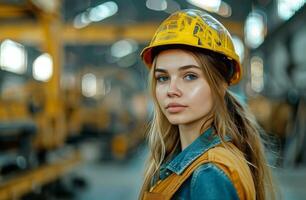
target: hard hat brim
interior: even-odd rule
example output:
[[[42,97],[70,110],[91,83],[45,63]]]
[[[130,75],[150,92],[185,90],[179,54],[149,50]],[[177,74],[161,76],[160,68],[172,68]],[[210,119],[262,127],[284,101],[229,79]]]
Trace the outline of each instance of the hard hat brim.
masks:
[[[142,59],[146,66],[150,69],[152,68],[153,60],[154,58],[152,54],[152,50],[157,47],[166,46],[176,45],[180,45],[192,47],[202,49],[206,49],[206,48],[201,47],[203,46],[197,46],[184,43],[180,42],[172,42],[168,44],[166,43],[153,45],[149,45],[149,46],[144,48],[141,53],[140,56],[141,54]],[[207,47],[207,51],[208,50],[228,56],[228,58],[234,62],[235,73],[234,74],[230,81],[230,85],[232,85],[236,84],[241,80],[242,74],[242,67],[239,61],[239,57],[238,55],[234,55],[230,52],[224,52],[224,50],[220,51],[215,51],[208,48]]]

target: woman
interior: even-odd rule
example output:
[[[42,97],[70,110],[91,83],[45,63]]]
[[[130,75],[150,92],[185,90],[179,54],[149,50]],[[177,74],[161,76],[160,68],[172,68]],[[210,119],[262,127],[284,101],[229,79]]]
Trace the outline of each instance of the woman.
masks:
[[[264,200],[268,191],[273,199],[273,192],[266,190],[272,183],[270,173],[265,161],[263,146],[260,139],[259,128],[245,106],[241,105],[228,90],[228,86],[238,83],[242,74],[242,68],[239,62],[239,58],[235,52],[230,34],[220,23],[208,14],[197,10],[188,9],[174,13],[162,23],[156,32],[149,46],[144,49],[141,55],[144,62],[150,69],[150,79],[152,96],[155,104],[154,115],[148,137],[150,150],[150,155],[140,199],[223,199],[252,199]]]

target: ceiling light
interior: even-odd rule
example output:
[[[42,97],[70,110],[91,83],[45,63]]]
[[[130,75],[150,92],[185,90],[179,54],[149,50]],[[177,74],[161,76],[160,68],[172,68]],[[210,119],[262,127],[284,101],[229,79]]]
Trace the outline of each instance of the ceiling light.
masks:
[[[97,79],[95,75],[91,73],[86,73],[88,74],[83,75],[82,80],[82,84],[81,82],[82,88],[82,94],[87,97],[94,97],[96,95],[97,91]]]
[[[277,0],[277,11],[280,18],[284,20],[288,20],[291,16],[305,4],[306,0]]]
[[[47,82],[52,76],[53,72],[53,62],[51,56],[47,53],[45,53],[37,57],[33,63],[33,76],[35,80]]]
[[[188,0],[186,1],[193,5],[206,10],[212,12],[218,12],[219,8],[221,4],[221,0]]]
[[[89,18],[88,18],[86,13],[82,13],[78,15],[74,18],[73,26],[74,24],[74,27],[80,29],[78,28],[83,28],[90,24],[91,22]]]
[[[248,46],[252,48],[257,48],[264,40],[264,38],[266,30],[266,22],[265,18],[264,13],[256,11],[252,11],[248,16],[245,23],[245,30],[244,28],[245,36],[245,41]]]
[[[263,62],[262,58],[258,57],[259,56],[255,56],[251,58],[251,88],[256,92],[260,92],[263,90],[264,86],[264,77],[263,66]]]
[[[26,72],[27,66],[27,60],[26,51],[23,45],[20,44],[11,40],[4,40],[1,45],[0,48],[0,66],[2,70],[4,70],[19,74],[22,74]]]
[[[118,6],[115,2],[111,1],[109,1],[102,4],[92,8],[88,9],[82,13],[78,14],[74,19],[74,27],[77,28],[81,28],[85,27],[91,23],[93,22],[97,22],[112,16],[118,12]]]
[[[138,45],[136,41],[129,39],[125,39],[127,40],[122,40],[118,41],[112,45],[111,50],[111,54],[116,58],[121,58],[126,56],[134,52],[138,49]]]
[[[117,13],[118,9],[118,7],[116,3],[112,1],[110,1],[105,3],[104,3],[91,9],[88,16],[91,21],[96,22],[100,21],[113,15]]]
[[[61,1],[55,0],[31,0],[34,5],[35,5],[44,11],[49,13],[54,12],[55,12],[58,7],[58,6],[60,2]]]
[[[163,11],[167,9],[167,1],[165,0],[147,0],[146,3],[146,7],[152,10],[159,11]]]
[[[230,17],[232,14],[232,10],[230,6],[230,5],[225,2],[222,1],[218,10],[217,13],[218,14],[223,17]]]

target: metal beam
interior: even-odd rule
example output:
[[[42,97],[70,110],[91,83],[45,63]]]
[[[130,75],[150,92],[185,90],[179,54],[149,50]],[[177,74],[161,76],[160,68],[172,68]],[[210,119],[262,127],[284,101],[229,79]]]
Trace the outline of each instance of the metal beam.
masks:
[[[112,43],[119,39],[128,38],[133,39],[141,43],[147,42],[153,35],[159,24],[151,24],[147,23],[145,24],[138,24],[127,26],[103,25],[93,25],[86,27],[82,29],[76,29],[71,26],[65,26],[63,32],[63,36],[65,43],[77,43],[77,44],[81,43],[85,44],[92,43]]]
[[[0,18],[6,18],[19,17],[23,17],[27,15],[28,15],[29,11],[30,10],[24,7],[20,7],[11,5],[1,5],[0,8]]]
[[[89,43],[98,44],[96,43],[107,44],[112,43],[119,39],[128,38],[133,39],[141,43],[147,43],[151,39],[159,24],[155,22],[150,23],[144,23],[125,26],[113,25],[106,25],[94,24],[84,28],[80,29],[76,29],[71,25],[67,24],[62,26],[62,31],[58,33],[61,39],[64,44],[91,44]],[[0,28],[0,40],[9,38],[24,43],[34,43],[34,44],[43,42],[44,34],[42,28],[38,25],[34,23],[22,23],[20,24],[2,24]],[[241,37],[243,36],[243,25],[239,23],[228,21],[221,21],[232,33]]]
[[[1,24],[0,29],[0,40],[9,39],[10,39],[24,43],[32,43],[36,44],[37,43],[41,43],[43,40],[44,35],[43,34],[43,30],[40,26],[35,23],[20,23],[18,24]]]

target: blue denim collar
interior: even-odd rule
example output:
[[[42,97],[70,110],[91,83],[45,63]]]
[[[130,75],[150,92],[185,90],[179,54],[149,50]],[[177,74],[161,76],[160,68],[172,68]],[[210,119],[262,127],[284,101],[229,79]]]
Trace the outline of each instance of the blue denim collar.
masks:
[[[214,129],[211,127],[202,134],[194,141],[187,147],[176,155],[172,159],[165,163],[161,166],[161,173],[165,172],[165,171],[169,170],[179,175],[195,160],[201,155],[211,148],[215,147],[216,146],[221,143],[221,139],[218,135],[214,134]],[[230,141],[230,137],[226,137],[224,141]],[[163,177],[165,176],[161,174],[162,178]]]

